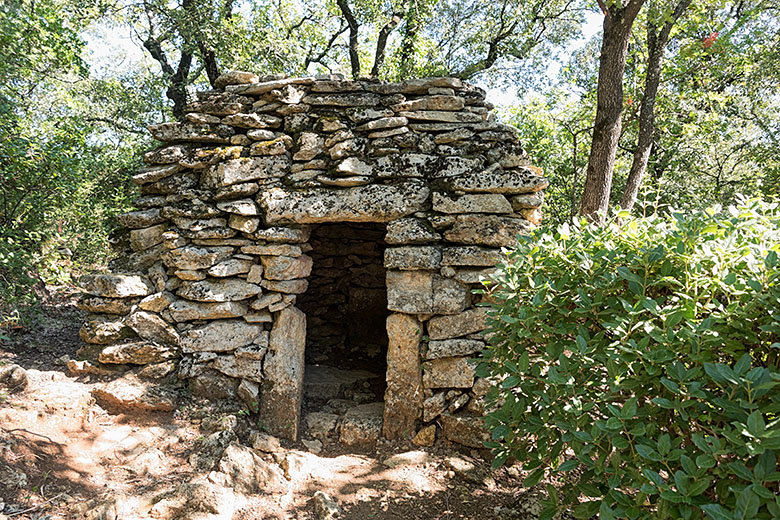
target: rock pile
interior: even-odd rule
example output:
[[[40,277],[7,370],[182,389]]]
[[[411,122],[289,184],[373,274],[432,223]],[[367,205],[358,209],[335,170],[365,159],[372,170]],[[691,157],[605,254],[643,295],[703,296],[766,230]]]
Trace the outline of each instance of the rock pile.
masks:
[[[328,240],[309,239],[320,223],[376,223],[386,226],[384,258],[387,310],[388,361],[383,434],[390,438],[413,434],[424,424],[437,420],[446,438],[473,445],[482,441],[477,419],[488,384],[475,378],[472,357],[484,347],[485,313],[472,291],[502,257],[501,249],[538,224],[546,180],[529,164],[512,127],[493,121],[484,91],[453,78],[425,78],[396,83],[344,80],[339,76],[285,78],[230,72],[219,79],[220,91],[201,92],[187,108],[186,120],[150,126],[153,137],[166,144],[144,155],[146,166],[132,178],[141,191],[135,210],[120,216],[127,229],[126,251],[109,274],[84,276],[81,307],[92,313],[80,332],[86,342],[105,346],[99,356],[100,363],[156,365],[178,360],[178,376],[189,380],[193,391],[216,398],[237,397],[257,411],[273,433],[294,438],[298,433],[307,331],[307,315],[295,306],[299,296],[307,291],[316,252],[308,253]],[[305,306],[319,325],[328,323],[310,302]]]

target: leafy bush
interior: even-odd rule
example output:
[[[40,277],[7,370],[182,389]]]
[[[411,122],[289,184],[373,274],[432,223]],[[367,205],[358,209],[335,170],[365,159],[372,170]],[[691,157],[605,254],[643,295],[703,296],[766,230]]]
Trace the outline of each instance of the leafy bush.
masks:
[[[724,214],[712,211],[613,221],[601,229],[584,223],[528,238],[509,254],[498,275],[490,321],[491,343],[478,372],[501,382],[490,393],[491,411],[486,419],[498,465],[513,456],[530,472],[524,485],[536,485],[546,474],[567,484],[560,489],[548,484],[549,497],[543,517],[550,519],[557,510],[571,507],[576,518],[714,518],[780,518],[777,459],[780,448],[780,262],[780,212],[776,206],[753,200],[744,200]]]

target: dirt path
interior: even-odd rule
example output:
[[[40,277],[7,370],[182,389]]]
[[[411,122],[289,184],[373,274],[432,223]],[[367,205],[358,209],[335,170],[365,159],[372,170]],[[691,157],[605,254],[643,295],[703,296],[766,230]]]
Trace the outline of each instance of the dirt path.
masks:
[[[25,369],[28,383],[23,392],[0,392],[0,519],[59,520],[73,519],[140,520],[144,518],[194,520],[314,519],[319,518],[367,519],[535,519],[541,509],[542,491],[522,488],[522,473],[512,466],[490,472],[488,463],[477,452],[459,452],[454,445],[421,450],[405,443],[382,443],[364,452],[348,452],[336,442],[326,442],[319,454],[312,453],[301,443],[282,443],[259,432],[251,416],[237,408],[191,399],[179,388],[173,412],[158,412],[105,410],[97,404],[92,391],[118,376],[73,376],[65,366],[81,345],[77,334],[81,316],[75,306],[72,290],[60,290],[46,304],[36,326],[12,332],[10,341],[0,341],[0,363],[7,367],[14,363]]]

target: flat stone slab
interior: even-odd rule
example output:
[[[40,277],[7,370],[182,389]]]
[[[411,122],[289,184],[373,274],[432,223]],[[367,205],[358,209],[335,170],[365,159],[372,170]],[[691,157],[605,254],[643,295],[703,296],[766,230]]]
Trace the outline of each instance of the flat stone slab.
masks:
[[[140,381],[135,375],[129,374],[111,382],[95,387],[92,391],[92,395],[100,406],[111,412],[144,411],[159,411],[166,412],[173,411],[176,406],[176,398],[175,393],[164,387]]]
[[[261,193],[259,200],[267,224],[339,222],[389,222],[423,209],[430,192],[428,187],[421,182],[408,181],[394,184],[379,184],[348,188],[341,190],[315,189],[296,191],[288,191],[281,188],[274,188]]]
[[[359,405],[347,411],[342,420],[339,438],[340,442],[348,446],[357,445],[373,444],[378,440],[382,427],[384,410],[384,403],[380,402]]]

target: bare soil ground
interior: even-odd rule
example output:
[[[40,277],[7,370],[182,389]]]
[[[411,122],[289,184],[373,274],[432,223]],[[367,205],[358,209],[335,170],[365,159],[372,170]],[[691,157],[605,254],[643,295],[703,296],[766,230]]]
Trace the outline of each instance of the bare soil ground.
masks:
[[[0,363],[18,365],[26,369],[29,383],[26,389],[16,393],[0,392],[0,520],[8,518],[35,520],[176,518],[180,519],[223,518],[218,511],[213,515],[178,513],[147,516],[137,513],[169,492],[205,476],[190,465],[191,457],[210,433],[230,427],[244,445],[256,424],[251,416],[236,408],[194,399],[179,388],[179,407],[171,413],[132,412],[113,414],[97,405],[91,393],[94,387],[110,379],[93,376],[71,376],[65,364],[82,345],[77,333],[83,316],[75,305],[75,290],[63,286],[52,290],[34,327],[4,332],[11,340],[0,340]],[[310,453],[302,443],[284,443],[276,453],[258,453],[276,467],[284,468],[287,478],[284,489],[244,495],[231,520],[325,518],[324,513],[315,513],[315,493],[322,490],[338,504],[341,512],[331,518],[356,519],[516,519],[537,518],[544,495],[540,488],[522,488],[523,473],[511,465],[491,472],[489,454],[443,445],[422,450],[406,442],[381,443],[364,451],[348,449],[335,442],[327,443],[319,454]],[[472,469],[453,471],[452,457],[456,457]],[[418,450],[401,458],[392,456]]]

